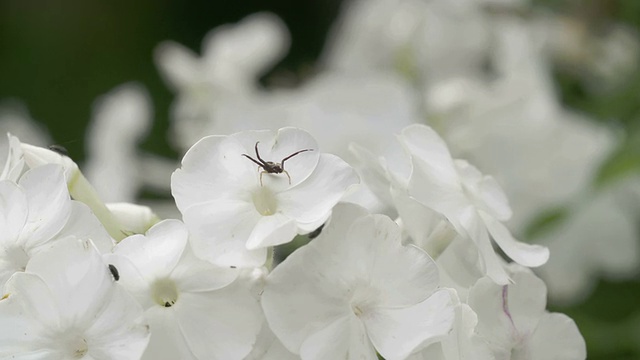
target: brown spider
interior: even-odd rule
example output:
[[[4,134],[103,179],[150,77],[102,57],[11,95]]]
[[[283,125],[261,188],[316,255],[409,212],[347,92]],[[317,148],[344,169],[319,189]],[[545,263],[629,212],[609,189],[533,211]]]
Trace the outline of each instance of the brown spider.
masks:
[[[284,172],[287,176],[290,184],[291,184],[291,179],[289,173],[284,169],[284,165],[285,161],[303,152],[309,151],[313,151],[313,149],[305,149],[297,151],[289,155],[284,158],[278,163],[270,161],[266,161],[261,158],[258,149],[259,140],[255,145],[255,152],[258,159],[257,160],[246,154],[242,154],[242,155],[255,163],[264,170],[260,174],[260,185],[263,186],[262,177],[264,173],[275,174],[279,174]]]

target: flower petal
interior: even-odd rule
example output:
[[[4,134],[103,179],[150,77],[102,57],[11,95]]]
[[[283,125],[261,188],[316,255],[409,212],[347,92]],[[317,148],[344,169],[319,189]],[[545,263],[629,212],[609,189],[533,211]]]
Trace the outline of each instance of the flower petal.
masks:
[[[67,222],[62,230],[58,233],[56,237],[61,238],[69,236],[74,236],[80,239],[88,239],[92,240],[97,249],[102,253],[107,253],[111,252],[115,244],[114,240],[111,238],[105,228],[95,216],[88,206],[81,202],[71,200],[71,213]]]
[[[20,179],[20,184],[25,190],[27,197],[29,209],[28,219],[21,236],[26,248],[34,248],[53,238],[64,226],[71,214],[71,202],[62,166],[52,164],[48,164],[28,170]]]
[[[514,358],[531,359],[535,360],[554,359],[569,359],[582,360],[587,358],[585,341],[575,323],[572,319],[563,314],[555,313],[545,313],[540,319],[536,330],[529,339],[527,346],[523,349],[518,349],[513,352]]]
[[[247,289],[239,284],[236,284],[214,292],[202,293],[184,293],[175,305],[176,317],[183,334],[191,350],[197,358],[216,359],[224,360],[243,359],[251,350],[261,327],[262,318],[257,300],[250,293]]]
[[[14,183],[8,180],[0,181],[0,230],[0,243],[6,247],[8,245],[15,245],[18,238],[27,220],[29,211],[26,193]]]
[[[503,224],[492,217],[482,213],[480,213],[485,225],[495,241],[505,253],[509,257],[519,264],[528,267],[535,267],[543,265],[549,258],[549,252],[548,248],[540,245],[529,244],[517,241]]]
[[[311,223],[328,217],[332,209],[344,194],[348,187],[359,182],[356,172],[345,162],[337,156],[328,154],[321,154],[312,174],[303,182],[286,191],[276,194],[279,207],[284,214],[300,223]]]
[[[404,359],[409,355],[420,345],[426,345],[443,339],[452,328],[455,316],[454,308],[451,296],[448,290],[442,289],[434,293],[425,300],[415,305],[404,308],[398,308],[380,309],[363,318],[367,331],[372,342],[379,353],[387,359]]]
[[[220,266],[227,266],[250,267],[261,266],[266,260],[266,248],[248,250],[245,245],[255,225],[261,217],[252,204],[239,200],[228,199],[202,204],[191,207],[183,213],[184,220],[192,236],[190,242],[193,250],[199,257]]]
[[[279,213],[273,214],[275,215],[261,217],[251,233],[251,234],[246,244],[247,249],[252,250],[274,246],[289,242],[297,235],[297,230],[295,222],[289,217]]]
[[[165,220],[153,226],[145,235],[134,235],[126,238],[119,243],[114,249],[114,254],[125,256],[137,267],[142,275],[149,281],[153,279],[167,277],[176,266],[181,257],[184,250],[186,248],[189,235],[185,226],[178,220]]]
[[[171,274],[171,278],[175,280],[179,292],[200,292],[220,289],[231,284],[238,278],[240,270],[227,267],[222,267],[214,265],[209,262],[196,257],[191,248],[187,246],[181,260]]]
[[[427,171],[433,178],[438,179],[440,183],[454,185],[459,183],[459,177],[456,170],[453,159],[446,144],[440,136],[431,128],[427,126],[418,124],[414,124],[403,129],[399,138],[402,143],[413,158],[420,159],[423,165],[423,170]]]

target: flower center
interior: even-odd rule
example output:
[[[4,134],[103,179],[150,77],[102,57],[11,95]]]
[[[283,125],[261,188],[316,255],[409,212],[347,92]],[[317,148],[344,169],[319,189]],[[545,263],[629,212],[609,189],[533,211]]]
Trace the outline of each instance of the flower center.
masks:
[[[265,216],[269,216],[275,214],[277,210],[277,200],[274,193],[267,187],[261,186],[252,194],[252,198],[255,208],[261,215]]]
[[[64,358],[73,359],[83,359],[88,352],[89,348],[87,341],[82,333],[74,329],[70,329],[70,330],[66,332],[59,335],[60,340],[58,344],[63,346],[62,351],[68,355]]]
[[[164,307],[171,307],[177,302],[178,298],[178,293],[177,288],[173,280],[167,278],[165,279],[159,279],[155,281],[152,285],[151,289],[153,298],[156,303]]]
[[[379,300],[379,291],[369,286],[359,286],[350,291],[350,297],[349,301],[352,312],[358,317],[361,317],[369,313],[371,309],[375,308]]]

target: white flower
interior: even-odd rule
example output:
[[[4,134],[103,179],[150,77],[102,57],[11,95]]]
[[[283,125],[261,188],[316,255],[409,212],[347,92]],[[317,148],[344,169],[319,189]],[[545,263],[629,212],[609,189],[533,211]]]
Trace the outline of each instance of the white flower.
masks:
[[[318,238],[293,253],[269,275],[262,299],[263,308],[270,327],[287,348],[305,359],[377,359],[376,351],[389,360],[406,358],[417,347],[439,340],[450,331],[454,318],[453,304],[448,290],[438,290],[438,269],[425,252],[413,246],[402,246],[400,236],[400,230],[392,220],[382,215],[367,215],[364,209],[350,204],[337,206],[331,221]]]
[[[161,220],[159,216],[154,213],[152,209],[146,206],[129,203],[111,203],[106,205],[109,210],[123,227],[130,233],[126,235],[143,234],[150,228]]]
[[[187,230],[179,220],[165,220],[155,225],[144,235],[133,235],[120,242],[114,249],[114,254],[106,257],[118,270],[121,284],[135,296],[142,305],[151,328],[151,339],[143,359],[217,359],[224,360],[243,359],[251,350],[260,329],[262,317],[258,301],[252,294],[249,286],[237,280],[240,269],[218,267],[196,257],[189,246]]]
[[[110,252],[113,242],[99,222],[85,205],[70,199],[66,184],[62,167],[51,164],[31,169],[22,176],[18,184],[8,180],[0,180],[0,289],[11,275],[16,272],[24,271],[32,257],[58,239],[71,235],[85,239],[92,239],[101,252]]]
[[[186,148],[196,139],[202,137],[202,123],[215,120],[215,109],[219,102],[233,102],[239,98],[252,97],[258,90],[258,79],[274,64],[283,57],[289,45],[289,36],[285,26],[280,19],[269,13],[260,13],[249,16],[237,24],[221,26],[211,31],[203,41],[201,58],[197,57],[192,51],[176,43],[166,42],[160,45],[156,52],[156,62],[167,83],[177,92],[178,97],[172,108],[172,115],[178,144]]]
[[[132,201],[136,198],[138,191],[142,184],[144,170],[139,171],[143,165],[136,147],[137,143],[149,132],[151,125],[151,106],[149,96],[142,87],[136,84],[124,84],[96,100],[93,107],[93,116],[88,132],[87,141],[89,145],[87,152],[88,160],[82,170],[105,202]]]
[[[491,245],[489,234],[505,253],[509,257],[521,265],[532,267],[543,265],[547,260],[550,252],[545,247],[518,242],[501,222],[510,219],[511,213],[506,197],[494,179],[489,176],[484,176],[474,167],[465,161],[453,159],[445,143],[431,128],[421,125],[412,125],[403,130],[400,140],[411,156],[413,167],[408,186],[408,194],[422,204],[445,216],[459,233],[471,239],[477,247],[483,261],[486,274],[499,284],[508,283],[508,277],[497,255]]]
[[[487,278],[481,279],[470,289],[468,303],[477,314],[479,322],[476,331],[490,346],[497,359],[526,360],[546,360],[550,359],[581,360],[586,358],[586,345],[574,321],[565,315],[545,311],[546,301],[546,288],[543,282],[528,269],[512,264],[510,270],[514,284],[500,286]]]
[[[228,136],[210,136],[204,138],[193,146],[184,157],[181,168],[172,175],[172,192],[177,204],[192,235],[194,250],[203,258],[220,265],[259,266],[266,262],[268,247],[290,242],[296,235],[311,232],[324,223],[331,214],[331,210],[350,186],[358,182],[356,172],[337,156],[320,153],[315,140],[306,132],[293,128],[282,128],[277,133],[270,131],[254,131],[238,133]],[[256,147],[262,159],[278,163],[295,152],[310,149],[286,160],[282,173],[267,173],[244,154],[257,160]]]
[[[8,281],[0,306],[0,358],[7,359],[109,359],[116,360],[139,359],[149,339],[149,330],[143,319],[142,309],[130,295],[115,283],[109,270],[91,241],[71,237],[60,241],[50,248],[35,255],[24,273],[17,273]]]

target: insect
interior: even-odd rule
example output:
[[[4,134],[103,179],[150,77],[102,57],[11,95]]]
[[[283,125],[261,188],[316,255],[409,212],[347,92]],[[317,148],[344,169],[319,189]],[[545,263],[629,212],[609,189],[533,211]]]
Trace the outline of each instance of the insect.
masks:
[[[255,145],[255,151],[257,160],[246,154],[242,154],[242,155],[255,163],[264,170],[260,174],[260,185],[263,186],[262,178],[263,174],[267,173],[272,174],[276,174],[285,173],[288,178],[289,184],[291,184],[291,178],[288,172],[284,168],[285,161],[301,153],[309,151],[313,151],[313,149],[305,149],[297,151],[289,155],[284,158],[279,162],[266,161],[261,158],[258,149],[259,140]]]
[[[114,265],[110,264],[109,263],[108,267],[115,281],[118,281],[120,277],[117,269]]]
[[[49,149],[61,155],[69,157],[69,154],[67,149],[61,145],[53,144],[48,147]]]

